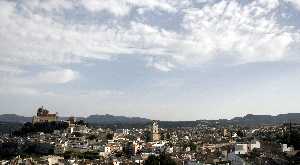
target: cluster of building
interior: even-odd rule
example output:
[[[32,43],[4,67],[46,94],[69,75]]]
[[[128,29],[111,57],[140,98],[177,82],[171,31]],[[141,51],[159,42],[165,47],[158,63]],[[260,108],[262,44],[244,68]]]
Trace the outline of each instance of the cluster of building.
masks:
[[[116,165],[127,164],[144,164],[147,159],[151,156],[158,156],[161,154],[167,154],[178,164],[198,165],[209,164],[222,164],[226,165],[235,164],[245,164],[249,163],[256,164],[273,164],[271,163],[287,164],[291,163],[289,158],[300,153],[292,147],[283,143],[279,145],[262,139],[259,135],[263,134],[267,134],[271,131],[282,132],[285,128],[281,126],[276,126],[269,128],[262,127],[256,128],[241,128],[233,126],[224,126],[216,124],[209,126],[204,123],[200,124],[196,127],[165,128],[159,128],[159,121],[153,121],[147,128],[141,129],[134,128],[128,129],[116,129],[93,127],[89,127],[84,124],[78,124],[73,116],[72,117],[67,120],[69,127],[63,130],[56,130],[50,134],[46,134],[42,132],[31,134],[26,137],[1,137],[0,142],[15,141],[19,143],[29,143],[50,144],[53,148],[53,153],[39,157],[27,156],[17,156],[9,160],[0,160],[1,164],[101,164],[112,164]],[[52,122],[57,120],[57,114],[51,114],[43,108],[39,108],[37,114],[37,116],[33,117],[33,123],[42,122]]]

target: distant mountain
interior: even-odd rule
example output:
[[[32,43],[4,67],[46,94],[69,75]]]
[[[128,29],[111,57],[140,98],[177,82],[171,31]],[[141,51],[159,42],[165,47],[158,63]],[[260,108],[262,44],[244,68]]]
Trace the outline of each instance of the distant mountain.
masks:
[[[276,116],[268,115],[257,115],[249,114],[243,117],[236,117],[230,120],[232,122],[241,125],[246,125],[250,126],[257,125],[265,125],[276,124],[280,124],[289,122],[300,123],[300,113],[290,113],[286,114],[280,114]]]
[[[232,119],[228,120],[205,120],[205,122],[209,122],[213,123],[216,122],[226,124],[235,124],[245,126],[267,125],[274,124],[280,124],[285,123],[290,121],[293,122],[300,123],[300,113],[290,113],[286,114],[280,114],[276,116],[268,115],[257,115],[249,114],[243,117],[236,117]],[[120,125],[124,124],[129,125],[136,125],[134,124],[144,125],[150,122],[152,120],[145,118],[136,117],[116,116],[107,114],[105,115],[91,115],[87,117],[76,117],[77,120],[83,120],[91,124],[100,125]],[[0,116],[0,122],[7,123],[20,123],[31,122],[32,118],[30,117],[26,117],[13,114],[4,114]],[[166,127],[183,126],[187,127],[196,125],[203,120],[199,120],[195,121],[161,121],[159,126]],[[60,117],[59,120],[67,120],[69,117]]]
[[[31,122],[32,120],[32,118],[30,117],[26,117],[14,114],[2,114],[4,115],[0,115],[0,122],[13,123],[22,123]]]
[[[296,122],[300,123],[300,113],[290,113],[286,114],[281,114],[277,116],[277,120],[281,122],[287,122],[289,121]]]
[[[84,119],[85,121],[89,123],[104,124],[120,124],[124,123],[127,124],[134,124],[138,123],[141,124],[150,122],[151,120],[149,119],[137,117],[131,117],[119,116],[115,116],[107,114],[105,115],[91,115]]]
[[[76,117],[77,120],[83,120],[89,123],[100,124],[98,125],[115,124],[142,124],[150,122],[151,120],[149,119],[137,117],[133,117],[117,116],[107,114],[105,115],[91,115],[85,118],[86,117]],[[32,121],[32,117],[26,117],[18,115],[12,114],[2,114],[4,115],[0,115],[0,122],[11,123],[21,123],[30,122]],[[59,117],[59,120],[66,120],[69,118],[67,117]]]

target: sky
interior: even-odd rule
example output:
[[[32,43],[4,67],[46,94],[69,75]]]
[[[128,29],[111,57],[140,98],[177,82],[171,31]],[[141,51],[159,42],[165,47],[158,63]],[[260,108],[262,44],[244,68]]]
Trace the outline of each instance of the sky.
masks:
[[[300,112],[300,0],[131,0],[14,0],[10,1],[0,0],[0,114],[16,114],[28,116],[34,115],[38,107],[43,105],[52,112],[57,112],[61,116],[86,116],[94,114],[107,114],[144,117],[161,120],[187,120],[231,118],[248,114],[269,114],[273,115]]]

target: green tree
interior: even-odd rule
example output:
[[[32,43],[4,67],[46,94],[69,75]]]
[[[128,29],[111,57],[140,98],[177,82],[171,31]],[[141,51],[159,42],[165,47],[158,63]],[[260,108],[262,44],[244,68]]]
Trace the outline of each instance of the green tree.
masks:
[[[158,155],[160,156],[155,156],[153,155],[149,156],[147,160],[145,161],[145,165],[176,165],[176,163],[170,156],[163,153],[164,154]]]
[[[114,136],[112,133],[108,133],[106,136],[107,140],[112,140]]]

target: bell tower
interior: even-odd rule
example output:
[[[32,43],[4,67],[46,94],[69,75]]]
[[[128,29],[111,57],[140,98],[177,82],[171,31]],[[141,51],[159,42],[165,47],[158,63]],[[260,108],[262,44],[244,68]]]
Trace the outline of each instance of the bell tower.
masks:
[[[158,121],[154,121],[156,120],[152,121],[151,134],[152,134],[151,139],[153,141],[159,141],[160,139],[160,135],[159,130]]]

